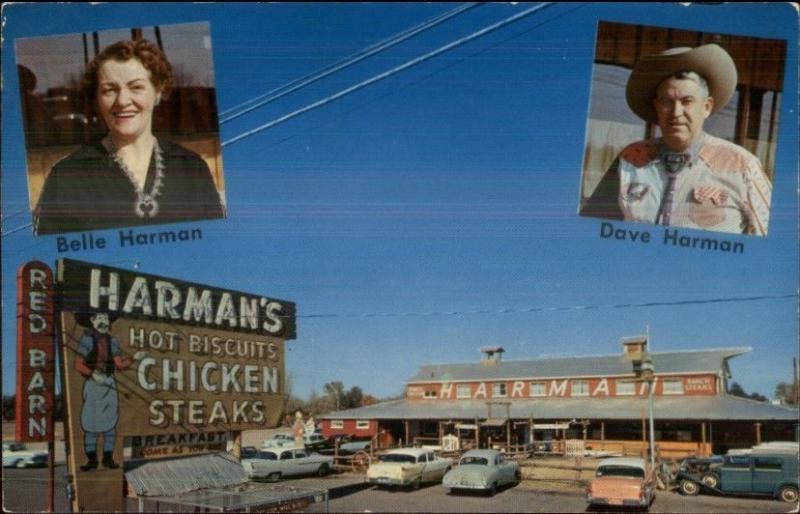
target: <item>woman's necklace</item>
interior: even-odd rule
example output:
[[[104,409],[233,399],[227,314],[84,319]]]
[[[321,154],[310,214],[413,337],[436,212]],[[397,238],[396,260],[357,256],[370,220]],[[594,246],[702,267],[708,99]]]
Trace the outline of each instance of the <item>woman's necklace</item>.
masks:
[[[111,137],[107,137],[103,139],[103,144],[108,152],[110,157],[120,168],[125,174],[132,184],[138,197],[134,203],[134,211],[139,218],[151,218],[156,216],[159,210],[159,205],[157,199],[161,191],[163,175],[163,161],[162,152],[157,139],[154,138],[153,151],[153,156],[155,160],[155,176],[149,191],[145,193],[144,188],[145,184],[140,185],[136,179],[134,174],[119,155]]]

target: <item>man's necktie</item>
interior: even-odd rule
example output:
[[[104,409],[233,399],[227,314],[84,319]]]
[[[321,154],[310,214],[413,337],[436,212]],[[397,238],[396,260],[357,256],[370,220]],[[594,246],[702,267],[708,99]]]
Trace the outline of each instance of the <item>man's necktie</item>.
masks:
[[[670,152],[663,155],[663,161],[665,165],[665,170],[668,178],[668,182],[665,188],[664,194],[656,221],[660,224],[668,226],[670,223],[670,217],[672,209],[676,178],[688,162],[690,157],[688,154]]]

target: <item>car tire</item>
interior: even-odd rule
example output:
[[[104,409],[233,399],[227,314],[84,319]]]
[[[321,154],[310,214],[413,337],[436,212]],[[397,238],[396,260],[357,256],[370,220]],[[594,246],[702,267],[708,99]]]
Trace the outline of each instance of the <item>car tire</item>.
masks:
[[[497,484],[495,481],[490,487],[488,490],[488,496],[493,497],[497,494]]]
[[[791,503],[796,503],[798,500],[798,488],[793,486],[782,486],[778,491],[778,499],[784,502]]]
[[[718,488],[719,484],[719,478],[716,474],[712,473],[705,473],[701,478],[701,483],[705,486],[709,488],[714,489]]]
[[[518,470],[516,471],[515,472],[514,479],[515,485],[516,485],[520,484],[522,480],[521,472],[522,471]]]
[[[272,472],[267,475],[266,478],[268,481],[275,482],[279,481],[281,477],[281,473],[279,472]]]
[[[14,467],[19,469],[26,468],[27,466],[24,460],[20,459],[14,463]]]
[[[411,485],[412,489],[415,490],[415,491],[420,489],[421,487],[422,481],[422,477],[419,477],[413,481]]]
[[[321,464],[317,471],[317,476],[322,477],[326,476],[329,472],[329,468],[328,465],[323,463],[324,464]]]
[[[698,484],[690,480],[684,479],[680,482],[679,489],[682,494],[688,496],[694,496],[700,493],[700,488]]]

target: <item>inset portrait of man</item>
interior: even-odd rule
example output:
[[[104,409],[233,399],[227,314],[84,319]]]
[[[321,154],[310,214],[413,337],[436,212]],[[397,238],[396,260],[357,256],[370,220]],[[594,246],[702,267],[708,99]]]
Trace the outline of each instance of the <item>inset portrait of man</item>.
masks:
[[[659,225],[763,236],[768,232],[772,183],[759,158],[741,144],[748,142],[749,147],[771,160],[774,156],[775,109],[767,109],[772,118],[759,111],[757,119],[750,119],[756,103],[765,110],[763,88],[755,96],[749,85],[759,77],[750,70],[740,74],[732,56],[719,44],[708,43],[695,46],[672,46],[653,53],[640,53],[626,81],[625,102],[634,115],[645,122],[645,135],[653,136],[626,144],[614,157],[600,177],[593,168],[604,148],[598,149],[596,134],[588,134],[580,212],[581,216]],[[715,116],[728,117],[734,123],[719,122],[725,137],[714,135],[708,128]],[[769,126],[767,146],[747,138],[753,135],[759,136],[760,123]],[[777,102],[777,92],[772,92],[771,100]],[[669,45],[668,38],[662,38],[661,44]],[[738,104],[729,107],[735,95]]]
[[[17,41],[17,53],[23,63],[18,68],[20,72],[34,230],[38,235],[221,218],[225,216],[225,208],[214,89],[207,75],[195,85],[196,78],[174,72],[176,64],[169,60],[166,40],[172,44],[174,54],[181,57],[189,50],[195,53],[207,52],[207,25],[201,24],[194,30],[182,29],[179,33],[191,36],[188,43],[180,37],[166,38],[169,27],[152,28],[154,41],[146,39],[143,29],[134,29],[121,40],[116,34],[93,33],[91,38],[82,35],[84,65],[77,67],[71,58],[60,73],[72,73],[72,79],[62,86],[52,78],[37,88],[44,77],[32,70],[53,70],[53,62],[43,65],[42,52],[69,53],[70,45],[57,46],[57,40],[72,41],[69,36]],[[104,47],[100,47],[100,40],[110,42]]]

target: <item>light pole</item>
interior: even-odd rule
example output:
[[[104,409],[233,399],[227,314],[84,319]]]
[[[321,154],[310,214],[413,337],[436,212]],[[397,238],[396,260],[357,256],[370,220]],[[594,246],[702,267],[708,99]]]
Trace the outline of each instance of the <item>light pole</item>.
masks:
[[[639,379],[648,383],[648,400],[649,432],[650,462],[652,468],[655,469],[655,454],[654,431],[654,410],[653,406],[654,400],[655,372],[655,368],[651,357],[648,353],[644,353],[640,361],[634,361],[634,371]]]

